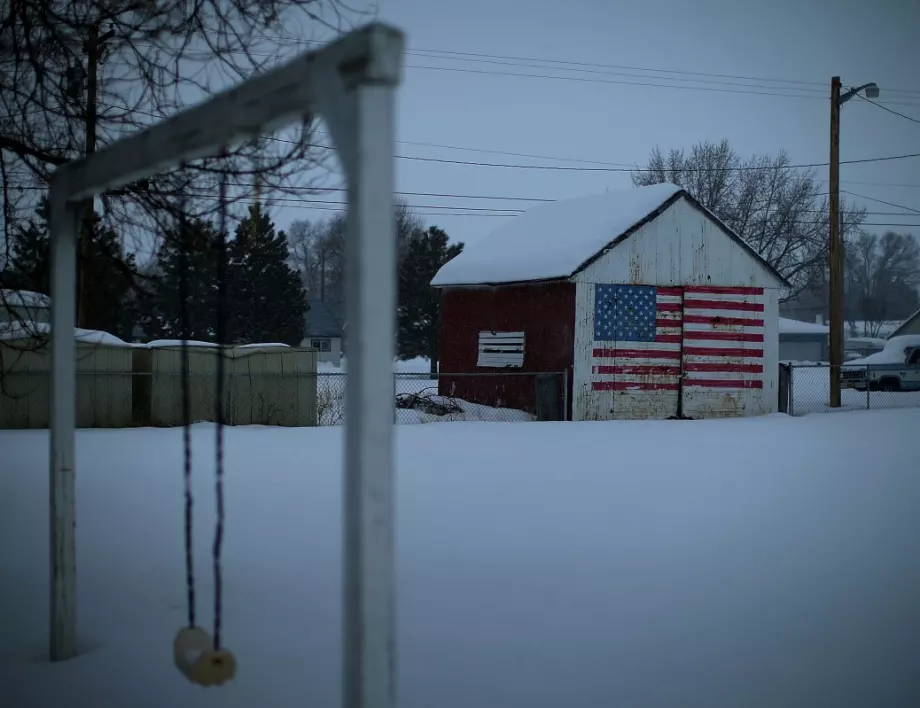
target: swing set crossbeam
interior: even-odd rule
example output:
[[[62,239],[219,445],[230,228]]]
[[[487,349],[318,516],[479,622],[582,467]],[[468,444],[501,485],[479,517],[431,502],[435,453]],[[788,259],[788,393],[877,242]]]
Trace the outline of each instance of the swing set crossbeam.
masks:
[[[50,660],[64,661],[77,655],[75,505],[76,348],[75,343],[76,253],[79,203],[103,192],[125,186],[191,160],[208,156],[268,131],[320,115],[326,120],[348,182],[346,316],[351,331],[344,458],[343,559],[344,642],[343,697],[345,708],[393,708],[396,703],[393,428],[392,363],[395,352],[396,258],[393,211],[395,120],[395,90],[401,79],[405,39],[400,31],[376,22],[260,75],[145,130],[58,168],[50,183],[52,329],[51,334],[51,617]]]

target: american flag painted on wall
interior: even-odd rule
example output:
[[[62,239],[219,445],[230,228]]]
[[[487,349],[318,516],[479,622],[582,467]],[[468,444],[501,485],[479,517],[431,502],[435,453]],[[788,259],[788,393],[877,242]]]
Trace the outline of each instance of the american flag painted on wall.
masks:
[[[661,287],[597,284],[595,288],[595,310],[592,390],[679,390],[682,330],[682,289],[678,287]]]
[[[621,285],[596,285],[592,377],[592,390],[679,390],[682,370],[684,387],[739,389],[762,388],[764,324],[763,288],[706,286],[664,287]]]

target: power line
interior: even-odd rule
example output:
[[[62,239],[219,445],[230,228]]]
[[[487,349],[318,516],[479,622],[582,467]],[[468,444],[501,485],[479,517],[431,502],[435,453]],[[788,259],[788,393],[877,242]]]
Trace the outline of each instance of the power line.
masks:
[[[496,200],[507,201],[549,203],[561,201],[557,199],[532,197],[519,197],[503,195],[483,195],[405,191],[394,191],[395,196],[419,196],[452,199]],[[886,205],[898,208],[906,211],[899,212],[883,211],[864,211],[865,214],[873,216],[894,216],[907,217],[920,212],[920,210],[847,191],[841,190],[845,194],[882,203]],[[289,186],[279,189],[283,193],[291,190],[306,191],[317,194],[327,192],[343,193],[349,191],[344,187],[325,187]],[[496,211],[512,211],[523,212],[523,209],[485,208],[445,205],[409,205],[413,208],[478,209]],[[249,188],[255,188],[255,183],[238,183],[233,184],[234,187]],[[827,210],[819,209],[802,209],[801,212],[825,214]],[[292,196],[290,197],[274,197],[275,200],[288,198],[305,201],[321,201]],[[825,196],[827,192],[816,192],[813,197]],[[340,201],[327,203],[346,203]],[[212,196],[212,194],[205,194],[202,196]]]
[[[772,91],[792,91],[809,92],[810,97],[824,98],[824,91],[819,89],[782,86],[773,86],[766,84],[744,83],[711,79],[686,78],[679,76],[652,76],[627,72],[553,66],[544,64],[522,63],[492,59],[478,59],[470,58],[456,59],[452,57],[445,57],[430,53],[414,52],[415,56],[431,59],[452,60],[511,67],[517,68],[571,72],[575,73],[645,79],[656,81],[677,81],[691,83],[713,84],[719,86],[755,89],[766,89]],[[412,65],[416,68],[425,68],[418,65]],[[427,67],[431,68],[448,68],[446,67]]]
[[[427,157],[397,155],[396,158],[402,159],[428,162],[500,168],[529,169],[559,171],[598,172],[638,172],[643,173],[658,171],[648,168],[583,167],[578,167],[547,165],[526,165],[499,163],[490,163]],[[742,167],[710,168],[705,169],[683,168],[668,171],[691,173],[749,171],[776,169],[776,166],[762,167],[740,166]],[[840,164],[858,164],[880,162],[920,157],[920,153],[909,154],[840,161]],[[780,169],[802,169],[828,166],[827,162],[785,165]],[[327,146],[316,146],[331,149]]]
[[[887,112],[912,122],[920,124],[920,120],[894,110],[887,107],[878,102],[863,96],[860,94],[855,94],[860,98],[865,101]]]
[[[747,90],[701,86],[655,83],[639,81],[632,81],[581,77],[577,76],[558,76],[549,74],[527,73],[474,69],[455,67],[444,67],[424,65],[406,64],[407,68],[487,75],[530,78],[585,83],[620,85],[625,85],[723,93],[761,95],[779,97],[800,98],[816,100],[823,100],[822,96],[751,90]]]
[[[585,67],[695,76],[705,76],[723,79],[737,79],[749,81],[790,84],[827,88],[828,84],[824,81],[811,81],[799,79],[774,78],[721,73],[670,69],[567,60],[482,53],[419,47],[410,47],[405,52],[410,55],[423,53],[428,54],[449,55],[445,58],[453,57],[501,60],[523,62],[535,62],[542,65],[549,64],[578,67]],[[260,38],[267,41],[284,44],[289,43],[304,45],[323,45],[324,41],[261,35]],[[903,93],[920,97],[920,90],[884,87],[886,92]],[[814,91],[819,89],[799,89]],[[775,88],[781,89],[786,87],[779,86]]]
[[[825,86],[824,82],[748,77],[739,75],[659,69],[608,64],[597,64],[549,59],[541,59],[422,48],[406,49],[406,55],[438,60],[461,61],[501,65],[529,69],[575,72],[627,77],[658,81],[673,81],[714,84],[737,88],[725,89],[701,86],[679,85],[633,81],[591,79],[579,77],[466,69],[455,67],[433,66],[406,63],[405,68],[537,78],[693,90],[826,100],[826,91],[811,86]],[[281,46],[304,45],[323,45],[324,41],[274,37],[262,35],[256,37]],[[699,78],[694,76],[711,76],[717,79],[732,78],[750,81],[764,81],[776,83],[797,84],[802,86],[754,84]],[[662,74],[677,74],[672,76],[657,76],[582,68],[592,66],[607,69],[624,69]],[[231,50],[227,53],[249,56],[276,57],[277,54],[254,51]],[[906,93],[906,98],[920,99],[920,92],[915,90],[886,88],[886,92]],[[204,61],[212,58],[213,54],[204,51],[188,57]],[[892,105],[920,106],[920,103],[886,102]],[[787,91],[811,92],[806,94],[791,93]],[[767,91],[742,89],[768,89]]]
[[[843,193],[860,198],[880,203],[889,206],[906,210],[911,212],[920,214],[920,210],[894,203],[860,194],[845,190],[841,190]]]

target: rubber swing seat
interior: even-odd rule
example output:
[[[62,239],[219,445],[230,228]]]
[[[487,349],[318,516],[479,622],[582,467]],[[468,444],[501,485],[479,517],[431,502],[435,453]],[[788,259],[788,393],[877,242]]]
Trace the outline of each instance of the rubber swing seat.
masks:
[[[232,653],[223,649],[215,649],[211,635],[200,627],[185,627],[178,632],[174,641],[174,661],[177,667],[192,683],[204,686],[221,685],[234,678],[236,671],[236,659]]]

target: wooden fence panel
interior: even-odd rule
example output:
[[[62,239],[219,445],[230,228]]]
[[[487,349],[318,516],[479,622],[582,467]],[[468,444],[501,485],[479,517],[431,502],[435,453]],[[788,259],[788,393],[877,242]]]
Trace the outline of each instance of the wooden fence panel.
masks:
[[[77,426],[83,428],[119,428],[135,426],[177,426],[183,423],[180,346],[151,348],[77,343]],[[226,350],[224,391],[225,395],[225,421],[232,425],[313,426],[317,424],[316,396],[316,350],[273,347],[241,347]],[[0,428],[47,428],[50,420],[50,353],[46,348],[35,351],[35,341],[0,342]],[[192,422],[216,421],[216,390],[217,350],[209,347],[191,347],[189,351],[189,375]]]

